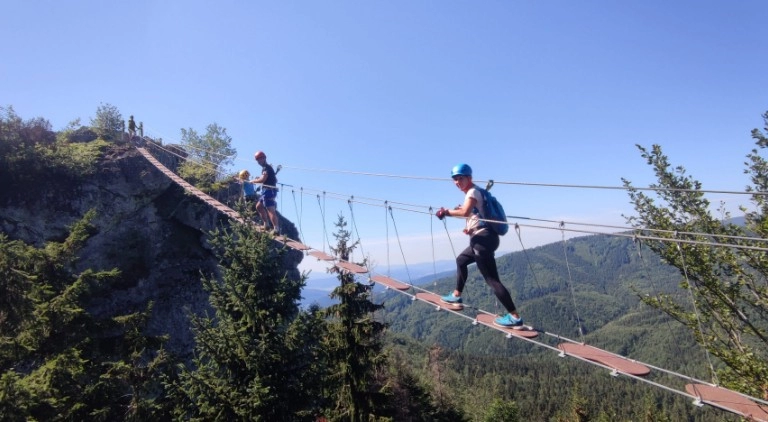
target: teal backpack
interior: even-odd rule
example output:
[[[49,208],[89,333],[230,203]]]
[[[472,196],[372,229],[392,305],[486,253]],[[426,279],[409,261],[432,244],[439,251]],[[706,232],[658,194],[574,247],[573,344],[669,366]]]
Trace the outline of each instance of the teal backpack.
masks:
[[[509,230],[509,226],[507,223],[507,217],[501,204],[488,190],[493,185],[493,181],[490,179],[485,189],[477,187],[477,188],[483,196],[484,208],[483,214],[487,220],[499,221],[497,222],[485,221],[481,222],[486,226],[489,227],[501,236],[505,235]]]

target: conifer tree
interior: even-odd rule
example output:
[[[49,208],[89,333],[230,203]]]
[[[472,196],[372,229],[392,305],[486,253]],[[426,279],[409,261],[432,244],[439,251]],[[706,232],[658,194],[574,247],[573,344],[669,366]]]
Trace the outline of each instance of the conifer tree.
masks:
[[[579,388],[577,387],[572,390],[567,402],[566,408],[558,412],[554,420],[558,422],[585,422],[591,420],[588,405],[588,401],[582,394]]]
[[[764,194],[768,189],[768,164],[758,149],[768,148],[768,140],[762,131],[755,129],[752,134],[757,146],[748,156],[745,173],[750,176],[753,208],[745,209],[746,227],[730,223],[730,214],[721,208],[719,216],[713,216],[700,182],[687,175],[681,166],[673,168],[659,145],[654,145],[651,150],[638,146],[642,155],[653,168],[658,180],[655,196],[643,193],[624,180],[637,214],[628,220],[642,232],[644,228],[655,229],[652,235],[670,240],[648,243],[664,260],[680,270],[680,287],[686,291],[685,301],[674,295],[657,295],[642,297],[644,302],[663,311],[687,327],[703,347],[725,364],[724,369],[712,374],[715,382],[750,395],[768,399],[768,294],[768,258],[764,251],[737,247],[757,245],[745,238],[752,236],[768,239],[768,200]],[[768,132],[768,112],[763,115]],[[717,245],[731,244],[735,247]]]
[[[216,316],[192,317],[193,329],[196,337],[195,358],[193,364],[182,367],[178,381],[169,384],[171,395],[177,404],[175,417],[184,420],[256,420],[273,421],[312,420],[320,404],[320,390],[319,337],[323,331],[321,318],[314,312],[299,312],[298,303],[305,280],[288,278],[282,262],[285,250],[276,248],[271,236],[258,232],[250,225],[237,225],[228,230],[218,230],[211,234],[211,242],[220,262],[220,274],[207,275],[202,280],[210,295],[210,302]]]
[[[357,282],[353,274],[334,266],[340,285],[332,292],[331,297],[339,299],[339,303],[326,308],[326,314],[329,320],[328,330],[324,342],[329,368],[329,387],[332,408],[326,412],[329,419],[335,421],[368,421],[387,416],[390,412],[381,380],[387,356],[383,353],[381,336],[385,326],[374,318],[374,312],[383,307],[371,302],[371,286]],[[342,260],[348,261],[359,242],[351,242],[351,234],[346,228],[347,224],[343,216],[339,215],[335,225],[337,229],[334,235],[337,242],[335,247],[331,248],[334,254]]]
[[[514,401],[506,401],[499,399],[495,399],[490,405],[484,418],[484,422],[516,422],[520,420],[519,413],[519,409],[517,405]]]
[[[161,417],[162,408],[150,404],[155,397],[157,375],[166,357],[151,351],[159,349],[160,343],[141,335],[148,312],[97,319],[85,310],[92,297],[104,292],[119,274],[116,270],[105,271],[87,270],[78,273],[73,269],[79,252],[92,231],[90,223],[95,214],[89,211],[84,218],[73,226],[67,239],[63,243],[49,242],[41,250],[0,235],[0,274],[6,276],[0,296],[14,302],[0,313],[0,420],[114,420]]]

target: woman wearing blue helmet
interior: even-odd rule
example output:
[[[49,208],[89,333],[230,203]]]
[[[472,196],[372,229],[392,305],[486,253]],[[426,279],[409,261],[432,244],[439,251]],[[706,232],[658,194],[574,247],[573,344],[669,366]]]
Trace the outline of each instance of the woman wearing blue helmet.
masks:
[[[451,304],[462,304],[461,295],[464,289],[468,275],[468,265],[475,263],[486,282],[493,290],[500,303],[506,308],[507,314],[495,319],[494,323],[499,326],[510,327],[523,327],[523,321],[518,313],[508,290],[500,281],[494,254],[500,243],[499,234],[482,223],[484,206],[482,194],[472,180],[472,170],[469,165],[462,163],[453,167],[451,174],[455,184],[465,195],[464,203],[453,209],[440,208],[435,214],[441,220],[447,216],[467,218],[464,232],[470,236],[470,245],[456,258],[457,268],[457,280],[454,292],[440,298],[443,302]]]

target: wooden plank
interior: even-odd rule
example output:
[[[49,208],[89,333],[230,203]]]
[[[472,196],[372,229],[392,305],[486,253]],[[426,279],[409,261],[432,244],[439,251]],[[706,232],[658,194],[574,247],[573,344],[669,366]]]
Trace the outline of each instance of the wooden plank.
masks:
[[[299,242],[294,240],[288,239],[285,242],[286,245],[292,248],[297,250],[304,251],[311,249],[310,247]]]
[[[362,274],[368,272],[367,268],[361,266],[347,261],[341,261],[341,260],[336,263],[336,266],[345,270],[352,273]]]
[[[188,192],[199,198],[207,204],[212,206],[217,210],[234,219],[240,222],[245,222],[234,210],[207,194],[192,185],[171,171],[156,159],[144,148],[140,147],[136,149],[152,164],[159,170],[167,176],[173,181],[182,187]]]
[[[388,277],[379,275],[372,275],[371,280],[375,282],[383,285],[387,287],[403,291],[410,289],[409,285]]]
[[[314,251],[314,250],[309,252],[309,255],[313,256],[320,260],[328,261],[332,261],[336,259],[332,256],[320,251]]]
[[[477,314],[477,321],[482,324],[499,330],[506,333],[520,337],[530,338],[534,338],[538,336],[538,334],[532,327],[525,325],[518,327],[506,327],[495,324],[494,321],[497,317],[496,315],[484,313]]]
[[[436,294],[430,293],[417,293],[416,296],[417,299],[433,304],[443,309],[451,311],[459,311],[463,309],[463,304],[450,304],[442,302],[440,296]]]
[[[768,422],[768,406],[760,404],[736,392],[721,387],[702,384],[687,384],[685,388],[688,393],[695,396],[705,403],[740,415],[750,420]]]
[[[279,237],[274,237],[273,240],[286,246],[287,246],[287,238],[280,237],[278,236]]]
[[[268,232],[269,230],[268,228],[261,224],[252,223],[254,224],[254,230],[258,232]]]
[[[615,369],[620,372],[632,375],[640,376],[644,376],[650,373],[650,369],[643,365],[632,361],[623,357],[592,346],[582,344],[568,343],[558,344],[558,348],[568,354],[572,355],[603,364],[607,366]]]

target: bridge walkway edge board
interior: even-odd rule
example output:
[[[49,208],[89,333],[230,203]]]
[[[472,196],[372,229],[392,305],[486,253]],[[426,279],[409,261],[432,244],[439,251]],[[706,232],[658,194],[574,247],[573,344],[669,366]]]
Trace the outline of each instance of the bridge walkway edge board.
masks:
[[[336,259],[334,256],[330,255],[318,250],[311,250],[308,254],[312,256],[313,256],[319,260],[326,261],[333,261]]]
[[[531,327],[526,325],[524,325],[520,328],[499,326],[495,324],[494,321],[498,316],[489,313],[481,312],[476,317],[477,322],[481,324],[497,330],[509,335],[527,338],[529,339],[538,337],[538,332]]]
[[[433,293],[423,292],[418,292],[415,296],[416,299],[436,306],[438,310],[441,309],[454,312],[460,311],[464,309],[464,306],[460,304],[449,304],[441,301],[439,295]]]
[[[688,384],[684,387],[688,393],[696,397],[704,403],[742,416],[750,420],[762,422],[768,422],[768,406],[760,404],[734,391],[720,387],[702,384]]]
[[[351,273],[360,274],[364,274],[368,272],[368,269],[359,265],[346,261],[342,260],[338,260],[335,265]]]
[[[302,251],[306,251],[311,249],[310,247],[298,241],[290,239],[286,239],[285,244],[290,247],[297,250]]]
[[[396,290],[405,291],[410,290],[411,286],[386,276],[380,275],[373,275],[369,278],[375,283],[381,284],[389,288],[396,289]]]
[[[650,369],[646,366],[629,359],[589,345],[573,343],[560,343],[557,347],[566,354],[575,356],[592,361],[600,363],[623,373],[636,376],[644,376],[650,374]]]

